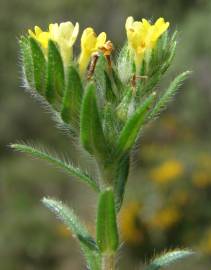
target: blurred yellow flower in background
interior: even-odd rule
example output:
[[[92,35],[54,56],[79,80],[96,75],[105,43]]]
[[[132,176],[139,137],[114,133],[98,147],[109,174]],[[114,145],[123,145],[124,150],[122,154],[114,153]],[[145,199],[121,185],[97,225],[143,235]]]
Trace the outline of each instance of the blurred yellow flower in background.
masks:
[[[169,22],[165,22],[163,18],[159,18],[155,23],[156,24],[151,24],[150,22],[145,19],[143,19],[140,21],[134,21],[134,17],[128,17],[125,26],[127,35],[128,43],[130,47],[134,52],[135,56],[135,62],[137,71],[139,71],[142,60],[147,49],[153,49],[156,45],[157,41],[162,34],[167,30],[169,26]]]
[[[198,246],[199,246],[199,249],[205,254],[210,255],[211,253],[211,227],[210,230],[209,228],[205,234],[205,236],[201,241]]]
[[[175,180],[179,177],[181,176],[184,171],[184,167],[182,163],[177,160],[169,160],[167,161],[166,161],[158,167],[151,170],[150,175],[150,176],[152,179],[154,181],[160,184],[171,182]]]
[[[181,213],[174,207],[169,207],[167,208],[161,209],[161,210],[156,212],[154,216],[149,221],[149,225],[153,227],[160,228],[158,229],[164,230],[169,228],[176,224],[180,219],[181,217]]]
[[[77,38],[79,31],[79,25],[77,22],[74,27],[71,21],[58,24],[56,23],[49,25],[49,31],[45,32],[40,27],[36,26],[35,25],[34,32],[31,30],[28,31],[30,36],[36,39],[41,45],[44,50],[44,53],[47,54],[48,41],[50,39],[56,42],[60,50],[61,55],[65,66],[67,66],[69,63],[72,57],[72,48]]]
[[[96,34],[93,29],[94,28],[88,27],[83,32],[81,39],[81,53],[78,61],[79,63],[80,72],[83,73],[84,73],[87,67],[90,60],[92,54],[96,52],[103,51],[104,48],[106,51],[107,44],[106,39],[107,37],[105,32],[100,33],[98,36]]]
[[[202,171],[198,171],[193,174],[192,181],[195,186],[199,188],[204,188],[211,184],[211,176],[207,171],[201,170]]]
[[[141,210],[141,206],[139,202],[134,201],[134,202],[127,203],[121,210],[119,218],[120,225],[120,229],[122,240],[130,244],[140,244],[144,239],[144,233],[141,228],[141,223],[139,215]]]
[[[211,185],[211,156],[210,154],[205,152],[200,152],[202,153],[198,154],[196,162],[196,171],[193,173],[192,178],[192,182],[196,188],[205,188],[210,185]]]

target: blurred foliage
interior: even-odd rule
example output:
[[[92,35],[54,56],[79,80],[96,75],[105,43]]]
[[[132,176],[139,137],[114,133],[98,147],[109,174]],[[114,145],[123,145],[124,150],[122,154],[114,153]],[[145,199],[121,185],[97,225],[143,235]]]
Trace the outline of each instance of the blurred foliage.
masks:
[[[38,202],[45,195],[50,195],[69,202],[86,218],[88,225],[91,220],[95,198],[83,187],[84,195],[80,205],[74,201],[82,187],[53,169],[9,150],[8,144],[17,140],[36,140],[67,153],[77,161],[80,153],[76,153],[69,138],[64,135],[62,141],[58,139],[61,131],[55,131],[54,124],[50,117],[21,88],[20,72],[16,37],[35,24],[44,26],[51,22],[70,20],[80,22],[81,29],[85,27],[87,22],[98,30],[107,30],[110,39],[118,46],[124,39],[124,23],[127,16],[155,18],[163,16],[178,28],[180,40],[177,52],[175,73],[177,69],[189,69],[194,71],[191,79],[187,82],[169,110],[156,122],[150,126],[142,139],[142,148],[137,150],[138,161],[134,164],[127,193],[127,199],[121,215],[122,237],[125,243],[120,254],[125,254],[122,269],[132,269],[148,256],[158,250],[180,246],[189,246],[200,250],[210,257],[211,251],[211,215],[209,206],[211,201],[211,147],[210,143],[211,129],[210,121],[211,109],[211,82],[210,78],[211,62],[210,49],[211,45],[210,28],[211,5],[208,0],[177,0],[172,1],[150,0],[146,1],[132,0],[89,1],[61,0],[30,1],[24,0],[2,0],[0,12],[1,33],[0,54],[1,59],[0,74],[1,89],[0,96],[0,209],[1,216],[0,231],[0,269],[9,270],[58,269],[56,270],[78,269],[80,255],[71,237]],[[80,270],[85,268],[82,261]],[[208,258],[207,265],[211,264]],[[146,249],[147,253],[141,253]]]

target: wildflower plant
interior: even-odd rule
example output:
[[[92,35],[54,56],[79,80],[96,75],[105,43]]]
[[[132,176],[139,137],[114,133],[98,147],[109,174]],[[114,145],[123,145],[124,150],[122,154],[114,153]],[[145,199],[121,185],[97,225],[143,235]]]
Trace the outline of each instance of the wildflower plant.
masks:
[[[93,28],[89,27],[84,30],[81,37],[81,51],[79,56],[73,55],[73,46],[79,34],[79,23],[74,25],[70,22],[50,24],[48,30],[44,31],[36,25],[34,31],[30,30],[20,38],[20,45],[22,58],[23,78],[26,89],[32,93],[34,97],[46,105],[60,126],[66,130],[73,139],[76,145],[83,149],[95,161],[99,177],[95,179],[79,168],[35,147],[23,144],[12,144],[13,148],[17,150],[47,161],[54,166],[60,168],[73,177],[88,185],[98,196],[98,204],[96,216],[96,234],[94,238],[75,214],[73,210],[59,201],[46,197],[42,201],[71,231],[76,237],[85,256],[88,269],[93,270],[110,270],[116,268],[115,258],[120,246],[118,227],[118,214],[121,208],[130,167],[130,161],[133,156],[134,150],[146,125],[157,117],[176,93],[180,85],[189,76],[189,71],[183,72],[172,81],[167,89],[158,90],[158,84],[172,63],[176,48],[176,32],[171,34],[168,30],[170,24],[160,17],[154,24],[147,20],[136,21],[130,16],[125,23],[127,40],[119,53],[114,56],[114,46],[105,33],[96,34]],[[159,269],[178,259],[188,256],[192,252],[185,250],[176,250],[165,254],[155,259],[146,269],[150,270]]]

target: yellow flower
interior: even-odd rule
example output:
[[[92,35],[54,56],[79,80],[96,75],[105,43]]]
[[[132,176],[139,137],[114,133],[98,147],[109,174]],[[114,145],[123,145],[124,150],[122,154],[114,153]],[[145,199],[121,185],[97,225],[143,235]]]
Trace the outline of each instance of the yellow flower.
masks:
[[[65,67],[66,66],[69,64],[70,60],[72,57],[72,49],[73,45],[75,42],[79,32],[79,24],[77,23],[76,22],[75,26],[70,22],[64,22],[66,23],[61,23],[59,26],[57,23],[49,25],[50,38],[57,43],[60,49],[61,54],[64,62]]]
[[[184,167],[181,162],[180,162],[176,160],[170,160],[165,162],[160,166],[158,167],[153,169],[150,174],[152,180],[160,184],[171,182],[175,180],[180,176],[181,176],[184,170]]]
[[[134,21],[133,17],[128,17],[125,25],[127,36],[129,46],[132,50],[134,53],[134,58],[137,70],[139,70],[142,61],[145,53],[147,49],[151,49],[155,47],[158,39],[168,28],[169,26],[169,22],[165,22],[163,18],[159,18],[155,23],[156,24],[152,24],[145,19],[142,19],[142,21]]]
[[[181,218],[181,214],[177,209],[172,207],[168,207],[168,208],[163,209],[157,212],[152,218],[149,222],[149,223],[152,227],[156,227],[162,230],[168,229],[169,228],[176,224],[180,219]]]
[[[48,32],[43,31],[40,27],[36,26],[34,28],[34,33],[33,31],[29,29],[28,31],[30,36],[34,38],[41,44],[42,48],[46,51],[46,50],[48,46],[48,42],[50,37],[50,33]]]
[[[93,29],[94,28],[89,27],[84,30],[81,39],[81,53],[79,59],[79,64],[80,72],[83,73],[86,69],[90,60],[91,55],[96,52],[102,51],[105,55],[109,55],[112,49],[109,45],[111,43],[110,41],[106,42],[106,33],[104,32],[101,33],[97,36]]]
[[[72,57],[72,49],[73,45],[75,42],[78,35],[79,29],[79,24],[77,23],[76,22],[75,26],[70,22],[63,22],[65,23],[57,24],[57,23],[49,25],[49,31],[47,32],[42,31],[42,29],[37,26],[36,25],[34,30],[35,30],[34,34],[30,29],[29,31],[29,35],[35,38],[41,45],[44,50],[44,51],[47,55],[48,40],[50,39],[56,42],[60,50],[61,55],[65,66],[69,64],[70,60]]]

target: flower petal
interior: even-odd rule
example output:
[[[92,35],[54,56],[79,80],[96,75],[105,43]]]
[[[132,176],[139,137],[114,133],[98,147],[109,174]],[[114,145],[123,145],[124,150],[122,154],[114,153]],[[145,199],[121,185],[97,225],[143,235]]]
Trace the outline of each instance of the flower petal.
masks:
[[[70,42],[70,46],[72,46],[75,42],[77,38],[79,31],[79,24],[78,21],[75,25],[75,26],[72,32],[72,35],[69,42]]]

